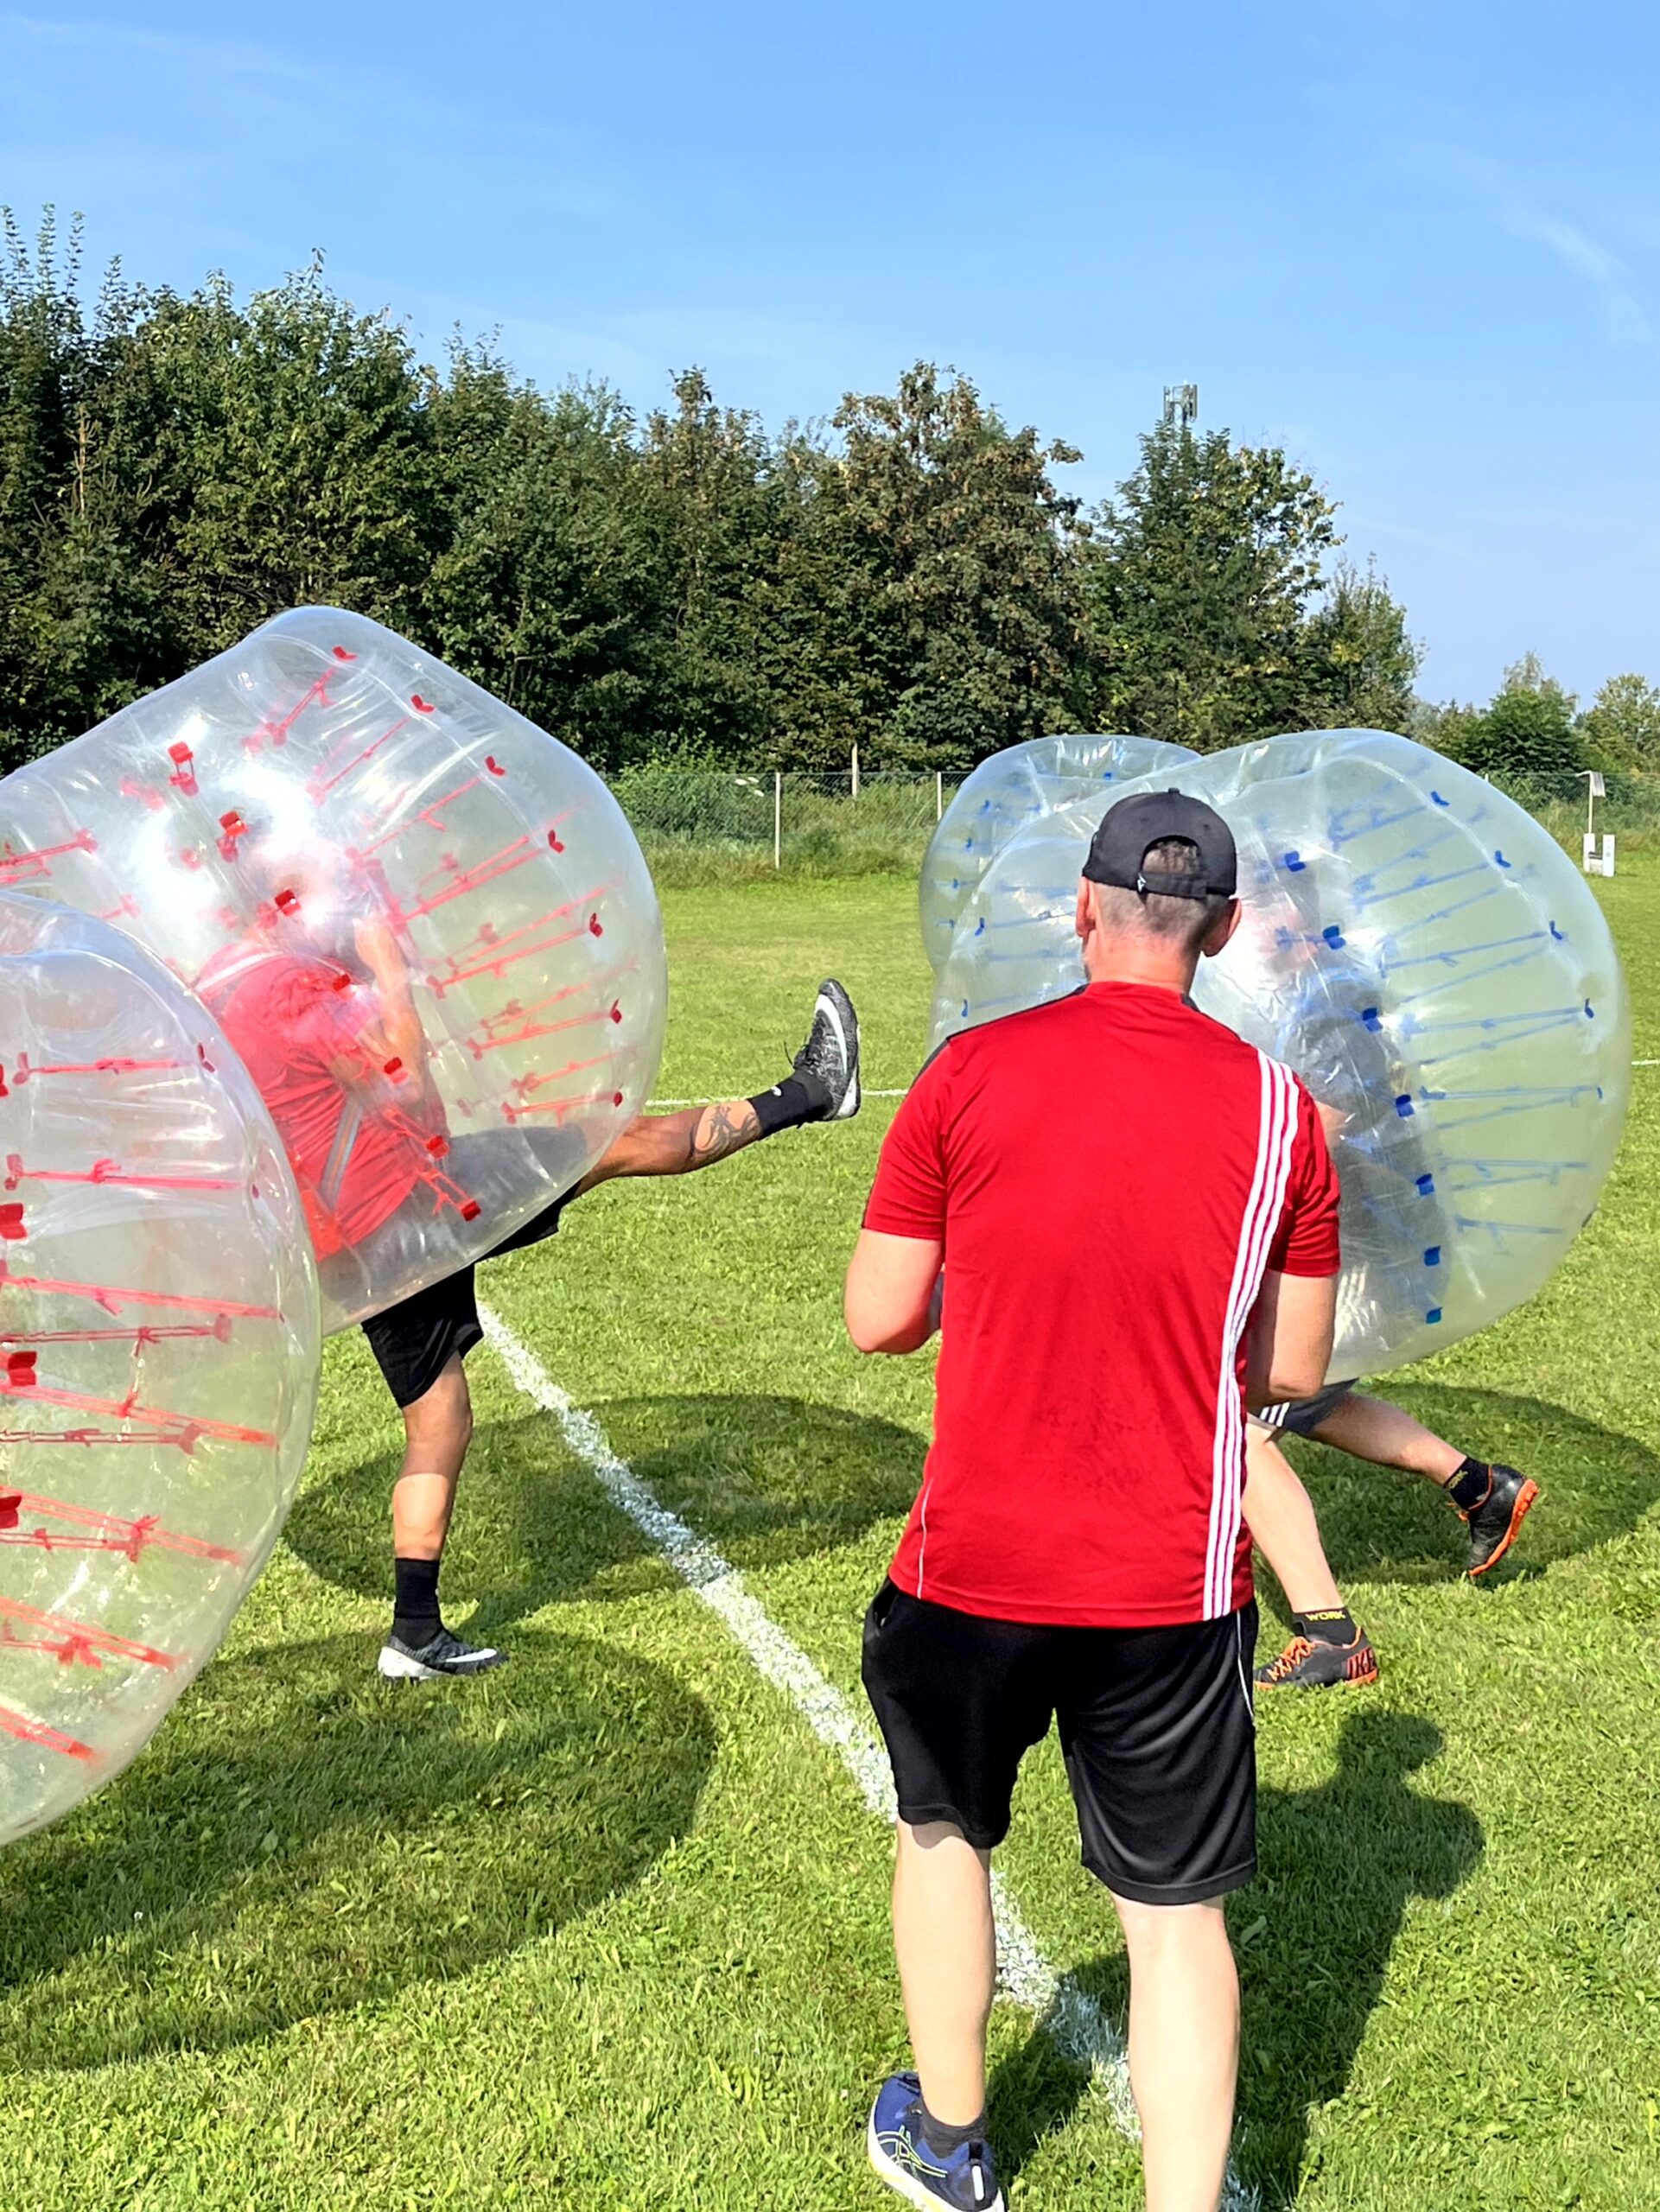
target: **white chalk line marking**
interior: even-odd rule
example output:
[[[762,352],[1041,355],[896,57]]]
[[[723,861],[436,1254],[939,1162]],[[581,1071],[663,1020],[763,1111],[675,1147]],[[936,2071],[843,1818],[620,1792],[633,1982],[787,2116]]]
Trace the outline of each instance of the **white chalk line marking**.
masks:
[[[607,1496],[661,1553],[694,1595],[718,1617],[763,1677],[789,1697],[819,1739],[839,1755],[870,1813],[891,1824],[896,1816],[890,1771],[884,1751],[841,1693],[765,1611],[724,1557],[669,1509],[615,1452],[591,1411],[577,1407],[496,1311],[481,1300],[479,1310],[485,1333],[518,1390],[556,1420],[569,1448],[586,1464]],[[1139,2126],[1129,2085],[1123,2037],[1091,1995],[1047,1963],[999,1873],[992,1877],[1001,1987],[1034,2018],[1060,2054],[1089,2068],[1121,2133],[1139,2141]],[[1243,2184],[1230,2164],[1223,2193],[1223,2212],[1256,2212],[1257,2193]]]

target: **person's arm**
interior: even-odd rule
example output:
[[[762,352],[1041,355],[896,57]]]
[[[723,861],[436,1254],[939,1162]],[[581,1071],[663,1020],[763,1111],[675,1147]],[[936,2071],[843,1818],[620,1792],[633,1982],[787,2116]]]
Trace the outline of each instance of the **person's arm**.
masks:
[[[1267,1272],[1250,1321],[1247,1344],[1246,1403],[1252,1411],[1267,1405],[1316,1395],[1324,1385],[1334,1338],[1337,1276]]]
[[[844,1310],[849,1333],[856,1349],[865,1353],[908,1354],[926,1343],[938,1327],[944,1247],[941,1240],[890,1234],[866,1228],[862,1230],[849,1266],[844,1291]]]
[[[1247,1327],[1245,1387],[1246,1404],[1253,1410],[1265,1405],[1314,1395],[1324,1384],[1333,1344],[1339,1253],[1338,1179],[1328,1151],[1323,1115],[1301,1082],[1296,1084],[1299,1111],[1284,1201],[1257,1299]]]
[[[428,1103],[430,1090],[427,1074],[427,1041],[413,999],[408,966],[390,927],[377,917],[359,921],[354,932],[357,952],[370,973],[376,1002],[376,1019],[359,1033],[363,1045],[376,1057],[379,1069],[397,1061],[412,1087],[409,1096],[413,1103]]]
[[[861,1352],[909,1353],[923,1346],[939,1326],[946,1235],[945,1131],[949,1122],[950,1052],[944,1049],[927,1063],[906,1096],[884,1139],[876,1174],[846,1281],[843,1309],[850,1339]]]

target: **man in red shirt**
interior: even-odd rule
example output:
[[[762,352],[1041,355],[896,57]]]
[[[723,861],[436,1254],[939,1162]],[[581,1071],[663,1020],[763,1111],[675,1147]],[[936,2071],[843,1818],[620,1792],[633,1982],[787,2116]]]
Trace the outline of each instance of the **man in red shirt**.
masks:
[[[1255,1768],[1250,1677],[1256,1623],[1242,1497],[1245,1405],[1312,1395],[1329,1359],[1339,1258],[1336,1181],[1314,1105],[1294,1076],[1195,1009],[1187,995],[1199,957],[1222,950],[1237,922],[1235,845],[1224,821],[1204,804],[1173,792],[1127,798],[1104,816],[1086,861],[1076,913],[1088,984],[1068,998],[959,1033],[925,1067],[891,1125],[846,1287],[849,1333],[864,1351],[917,1350],[944,1318],[932,1449],[901,1543],[866,1623],[864,1677],[894,1766],[900,1818],[894,1938],[917,2069],[882,2086],[868,2133],[876,2171],[912,2202],[994,2212],[1002,2203],[983,2133],[985,2027],[995,1976],[989,1853],[1006,1834],[1019,1761],[1058,1716],[1087,1866],[1108,1885],[1124,1929],[1131,1970],[1130,2071],[1142,2122],[1148,2212],[1215,2212],[1225,2169],[1237,2060],[1237,1986],[1220,1900],[1255,1874]]]
[[[407,1255],[410,1217],[429,1217],[438,1190],[455,1204],[499,1176],[503,1152],[520,1175],[525,1144],[539,1152],[551,1183],[573,1186],[493,1248],[492,1257],[552,1236],[570,1202],[605,1181],[694,1173],[760,1141],[813,1122],[849,1120],[861,1107],[859,1024],[851,999],[835,978],[820,984],[807,1039],[780,1081],[758,1095],[637,1117],[577,1181],[569,1132],[484,1130],[450,1138],[428,1066],[428,1049],[404,958],[386,921],[344,903],[329,853],[255,848],[248,857],[270,891],[257,925],[207,966],[196,983],[264,1095],[297,1178],[323,1280],[349,1306],[386,1258]],[[377,1666],[391,1680],[472,1675],[502,1663],[500,1649],[467,1643],[443,1622],[437,1591],[459,1478],[472,1439],[471,1403],[463,1361],[483,1336],[470,1264],[366,1319],[362,1328],[404,1421],[405,1451],[392,1487],[393,1616]]]

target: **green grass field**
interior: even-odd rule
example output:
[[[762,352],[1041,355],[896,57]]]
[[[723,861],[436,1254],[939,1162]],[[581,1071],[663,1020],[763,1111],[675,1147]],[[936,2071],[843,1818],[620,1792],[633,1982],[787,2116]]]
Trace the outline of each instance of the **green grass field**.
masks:
[[[471,1363],[480,1425],[445,1580],[451,1616],[512,1645],[512,1666],[474,1685],[387,1688],[372,1673],[389,1586],[385,1500],[399,1428],[360,1340],[332,1343],[309,1471],[284,1541],[219,1658],[130,1772],[70,1821],[0,1857],[0,2203],[10,2212],[493,2211],[496,2207],[855,2208],[887,2201],[862,2164],[862,2120],[873,2083],[905,2050],[885,1922],[889,1840],[839,1764],[606,1496],[487,1348]],[[1340,2212],[1660,2208],[1660,1408],[1655,1395],[1660,1070],[1639,1071],[1625,1152],[1600,1213],[1546,1295],[1487,1337],[1401,1379],[1396,1395],[1448,1433],[1537,1473],[1545,1491],[1512,1569],[1479,1591],[1458,1579],[1460,1530],[1427,1488],[1301,1450],[1337,1566],[1383,1655],[1379,1689],[1264,1705],[1262,1878],[1232,1903],[1246,1996],[1237,2168],[1267,2205]],[[859,1624],[913,1491],[929,1421],[927,1362],[860,1362],[841,1335],[838,1279],[891,1104],[875,1101],[850,1129],[805,1131],[683,1184],[612,1185],[575,1209],[557,1241],[487,1271],[492,1302],[658,1496],[735,1562],[766,1611],[855,1700]],[[927,991],[907,882],[879,877],[671,894],[674,1009],[662,1094],[735,1093],[773,1080],[827,969],[845,977],[867,1017],[867,1083],[897,1088],[919,1060]],[[991,2129],[1023,2208],[1139,2205],[1139,2167],[1104,2094],[1014,2004],[997,2007]],[[1125,1983],[1110,1909],[1081,1870],[1053,1744],[1030,1761],[1002,1870],[1047,1958],[1118,2012]],[[1603,890],[1637,995],[1638,1057],[1660,1058],[1660,865],[1645,856]]]

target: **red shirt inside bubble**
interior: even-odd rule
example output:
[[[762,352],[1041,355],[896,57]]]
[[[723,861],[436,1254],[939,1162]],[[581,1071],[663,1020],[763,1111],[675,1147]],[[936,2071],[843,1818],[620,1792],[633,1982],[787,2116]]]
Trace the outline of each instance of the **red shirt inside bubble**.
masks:
[[[359,1065],[367,1084],[381,1065],[364,1035],[375,1019],[373,995],[364,987],[342,989],[338,965],[275,951],[251,958],[239,948],[219,957],[204,972],[198,985],[265,1100],[295,1170],[319,1257],[361,1243],[393,1214],[423,1178],[425,1132],[415,1131],[402,1115],[381,1114],[348,1087],[347,1071]]]

